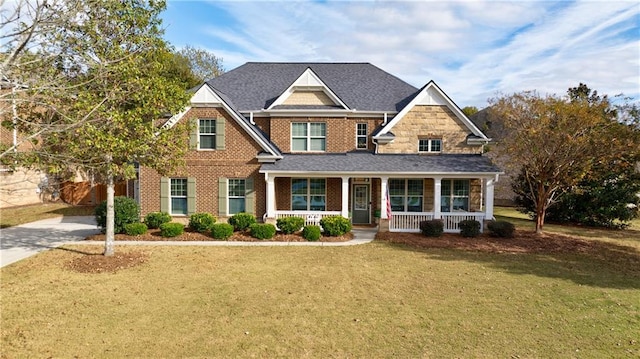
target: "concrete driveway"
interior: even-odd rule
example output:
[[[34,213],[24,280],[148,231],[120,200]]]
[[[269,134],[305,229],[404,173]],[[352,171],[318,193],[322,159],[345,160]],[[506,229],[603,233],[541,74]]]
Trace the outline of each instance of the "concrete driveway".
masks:
[[[8,228],[0,229],[0,268],[23,259],[42,251],[58,247],[66,243],[82,240],[86,237],[100,232],[93,216],[67,216],[42,220]]]

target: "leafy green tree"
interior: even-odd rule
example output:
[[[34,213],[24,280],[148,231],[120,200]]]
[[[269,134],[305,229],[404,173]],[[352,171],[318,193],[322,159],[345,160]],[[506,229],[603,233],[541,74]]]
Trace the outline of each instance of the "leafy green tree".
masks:
[[[211,52],[204,49],[197,48],[190,45],[189,44],[176,53],[186,61],[194,76],[197,80],[196,85],[202,82],[221,75],[225,71],[222,63],[223,59],[218,57]]]
[[[467,106],[463,108],[462,107],[462,112],[468,117],[470,117],[475,114],[479,112],[478,108],[474,106]]]
[[[637,145],[631,137],[620,136],[620,123],[607,97],[601,97],[591,94],[586,98],[581,95],[585,92],[579,88],[568,96],[560,97],[555,95],[541,96],[535,92],[521,92],[491,100],[491,117],[500,118],[504,125],[505,135],[494,148],[497,157],[505,159],[511,173],[519,173],[520,177],[518,181],[523,189],[518,195],[524,196],[531,205],[531,210],[536,222],[536,233],[542,233],[547,210],[566,193],[576,186],[600,163],[605,163],[618,158],[621,150],[637,149]]]

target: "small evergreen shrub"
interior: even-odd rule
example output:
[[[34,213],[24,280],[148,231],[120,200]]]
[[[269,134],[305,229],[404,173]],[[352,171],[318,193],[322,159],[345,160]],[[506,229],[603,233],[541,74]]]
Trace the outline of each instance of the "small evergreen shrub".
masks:
[[[229,224],[233,225],[236,231],[244,231],[250,227],[251,225],[256,223],[256,219],[254,215],[242,212],[234,215],[227,220]]]
[[[158,228],[160,228],[161,236],[164,237],[175,237],[180,235],[184,233],[184,225],[180,223],[172,222],[168,222],[170,223],[164,223]]]
[[[126,224],[132,223],[136,223],[140,221],[140,212],[138,203],[133,199],[121,196],[114,197],[114,229],[115,233],[124,233]],[[107,204],[105,200],[96,207],[94,212],[97,224],[102,228],[103,232],[106,230],[107,212]]]
[[[125,225],[124,229],[126,234],[132,236],[141,235],[146,233],[148,229],[147,225],[143,223],[130,223]]]
[[[201,233],[208,231],[211,227],[216,221],[216,218],[212,214],[203,212],[201,213],[195,213],[190,215],[189,222],[189,227],[192,229]]]
[[[321,235],[321,230],[320,226],[314,225],[308,225],[303,228],[302,235],[307,241],[317,241],[320,239]]]
[[[171,222],[171,217],[169,213],[165,212],[149,212],[145,217],[144,222],[149,229],[155,229],[159,228],[161,224]]]
[[[301,217],[292,217],[279,218],[276,222],[276,226],[285,234],[291,234],[300,231],[304,225],[305,220]]]
[[[496,237],[507,238],[512,238],[514,235],[515,227],[512,223],[501,220],[496,221],[492,221],[488,222],[487,227],[491,235]]]
[[[226,240],[233,235],[234,230],[233,226],[227,223],[216,223],[211,226],[211,236],[215,239],[222,240]]]
[[[458,225],[460,230],[460,234],[464,237],[469,237],[467,238],[476,237],[480,234],[481,224],[479,221],[475,220],[461,220]]]
[[[348,219],[341,216],[329,216],[323,217],[320,221],[320,225],[324,231],[324,234],[328,236],[340,236],[345,234],[351,231],[352,227],[351,223]]]
[[[443,234],[444,230],[444,221],[437,219],[432,220],[421,221],[419,225],[422,234],[428,237],[439,237]]]
[[[272,224],[267,224],[255,223],[249,226],[251,236],[255,238],[264,240],[273,238],[276,232],[276,227]]]

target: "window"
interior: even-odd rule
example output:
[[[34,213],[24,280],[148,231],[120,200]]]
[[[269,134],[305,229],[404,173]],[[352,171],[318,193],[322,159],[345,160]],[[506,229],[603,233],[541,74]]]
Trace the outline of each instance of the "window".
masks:
[[[367,141],[367,124],[365,123],[357,123],[356,126],[356,148],[359,149],[367,149],[368,146]]]
[[[173,215],[187,215],[187,178],[172,178],[170,181],[170,213]]]
[[[291,181],[292,205],[292,210],[302,210],[325,211],[326,207],[326,183],[325,179],[301,179],[293,178]]]
[[[245,179],[229,179],[228,182],[228,215],[236,214],[242,212],[246,212],[245,200],[246,188],[246,183]]]
[[[389,195],[392,211],[407,212],[422,212],[423,204],[423,179],[390,179],[388,184],[389,188]]]
[[[216,119],[200,119],[199,122],[199,149],[216,149]]]
[[[419,139],[419,146],[418,151],[427,153],[434,152],[441,152],[442,148],[442,140],[440,139]]]
[[[292,127],[291,134],[292,134],[291,147],[292,151],[326,151],[326,123],[292,123]]]
[[[441,212],[465,211],[469,211],[469,202],[470,184],[469,180],[462,180],[464,179],[456,180],[457,179],[451,180],[446,179],[441,182]]]

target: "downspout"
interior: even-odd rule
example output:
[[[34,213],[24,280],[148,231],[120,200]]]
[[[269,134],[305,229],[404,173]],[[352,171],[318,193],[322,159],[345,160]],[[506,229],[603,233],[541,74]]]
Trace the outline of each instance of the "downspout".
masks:
[[[254,116],[253,111],[250,112],[250,116],[249,118],[250,124],[255,126],[256,124],[254,120]]]

